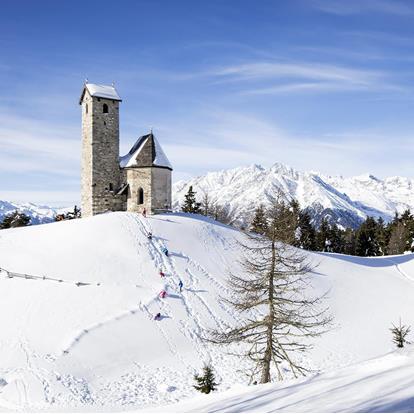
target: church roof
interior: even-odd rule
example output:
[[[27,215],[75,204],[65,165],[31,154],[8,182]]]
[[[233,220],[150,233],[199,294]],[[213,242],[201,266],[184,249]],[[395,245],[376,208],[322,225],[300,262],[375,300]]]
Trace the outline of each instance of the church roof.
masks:
[[[120,164],[121,168],[136,167],[147,167],[152,166],[171,169],[172,171],[172,166],[158,141],[152,133],[150,133],[139,138],[128,153],[124,156],[120,158]]]
[[[122,101],[119,95],[114,86],[88,83],[85,83],[82,91],[79,103],[81,103],[86,89],[92,97],[98,97],[111,100]]]

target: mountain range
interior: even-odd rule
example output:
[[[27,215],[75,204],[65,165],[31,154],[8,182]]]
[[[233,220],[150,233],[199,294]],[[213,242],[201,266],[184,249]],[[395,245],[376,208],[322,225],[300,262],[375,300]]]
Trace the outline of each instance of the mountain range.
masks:
[[[0,223],[5,216],[17,210],[25,214],[31,218],[31,224],[42,224],[52,222],[57,214],[65,212],[69,209],[65,208],[56,208],[45,206],[37,205],[33,203],[28,202],[24,203],[20,203],[5,201],[0,200]]]
[[[188,180],[176,182],[173,186],[173,207],[178,210],[190,185],[197,192],[196,196],[200,202],[206,193],[211,204],[217,203],[227,211],[236,225],[245,225],[249,223],[257,206],[261,204],[268,206],[281,193],[288,200],[296,199],[302,208],[310,212],[314,226],[319,226],[323,218],[327,218],[330,223],[334,222],[343,228],[349,227],[356,228],[369,216],[377,218],[381,217],[386,221],[391,220],[396,212],[401,213],[407,209],[414,210],[414,200],[413,179],[398,176],[381,179],[369,174],[350,177],[324,175],[316,172],[301,172],[280,163],[276,163],[268,169],[256,164],[249,166],[214,172]]]
[[[310,213],[314,225],[319,226],[323,218],[344,228],[348,227],[356,228],[369,216],[377,218],[382,217],[386,222],[391,220],[396,212],[401,213],[407,209],[414,210],[414,179],[396,176],[381,179],[369,174],[350,177],[324,175],[316,172],[301,172],[279,162],[268,168],[254,164],[250,166],[212,172],[187,180],[177,181],[173,186],[173,210],[179,210],[190,185],[194,188],[198,202],[207,194],[211,205],[217,204],[224,209],[232,219],[232,224],[239,226],[248,226],[258,205],[269,206],[280,193],[288,200],[296,199],[302,208]],[[65,208],[56,208],[28,203],[15,203],[7,201],[0,201],[0,222],[6,214],[18,209],[31,217],[32,224],[50,223],[56,214],[69,210]]]

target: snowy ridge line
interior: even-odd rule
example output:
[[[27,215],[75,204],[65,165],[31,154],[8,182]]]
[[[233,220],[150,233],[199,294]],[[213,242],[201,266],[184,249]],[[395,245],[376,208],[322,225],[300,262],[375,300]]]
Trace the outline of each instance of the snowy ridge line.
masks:
[[[6,269],[0,267],[0,273],[6,273],[6,278],[13,278],[15,277],[30,280],[40,280],[64,283],[75,285],[78,287],[85,286],[105,286],[100,282],[76,282],[68,280],[63,279],[59,279],[51,277],[34,275],[22,273],[13,272]],[[138,285],[129,285],[138,288]],[[111,285],[112,287],[115,285]]]

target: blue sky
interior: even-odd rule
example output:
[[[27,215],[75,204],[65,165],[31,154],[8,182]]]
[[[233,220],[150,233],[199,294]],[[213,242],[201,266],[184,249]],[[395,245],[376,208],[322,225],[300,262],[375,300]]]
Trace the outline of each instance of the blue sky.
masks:
[[[414,24],[414,2],[398,0],[230,0],[186,1],[182,0],[90,1],[2,0],[0,18],[0,199],[23,200],[54,205],[68,205],[79,201],[80,140],[80,111],[78,100],[84,79],[97,83],[115,83],[123,100],[121,108],[121,153],[125,153],[137,138],[153,127],[174,167],[174,181],[211,171],[256,163],[268,166],[280,161],[300,170],[311,170],[333,175],[356,175],[369,172],[381,178],[396,175],[414,177]]]

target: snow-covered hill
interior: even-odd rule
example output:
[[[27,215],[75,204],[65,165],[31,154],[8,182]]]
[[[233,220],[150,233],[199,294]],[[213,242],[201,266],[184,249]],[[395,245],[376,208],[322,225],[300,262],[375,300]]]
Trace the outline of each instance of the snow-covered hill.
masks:
[[[197,394],[193,387],[193,374],[209,360],[216,369],[221,392],[237,384],[246,386],[248,379],[244,372],[246,363],[228,355],[225,350],[203,342],[200,337],[206,328],[222,327],[236,323],[240,316],[217,298],[233,294],[226,286],[228,269],[235,270],[239,256],[237,241],[245,236],[236,230],[201,217],[178,214],[159,215],[145,219],[133,213],[112,213],[83,219],[0,231],[0,267],[7,270],[0,273],[0,407],[23,410],[60,410],[64,409],[105,410],[138,409],[181,401]],[[393,350],[389,327],[401,317],[404,323],[414,325],[414,255],[372,258],[358,258],[335,254],[309,253],[309,258],[319,265],[312,277],[313,292],[329,292],[327,303],[335,320],[334,328],[316,341],[313,350],[308,355],[298,355],[303,364],[311,369],[329,371],[377,357]],[[165,288],[169,296],[160,300],[158,293]],[[181,294],[177,285],[180,278],[185,284]],[[165,245],[171,253],[167,258],[161,251]],[[160,321],[152,320],[157,311],[163,315]],[[153,241],[147,239],[148,231],[153,231]],[[160,269],[166,273],[165,278],[159,278]]]
[[[343,227],[357,227],[367,216],[382,217],[387,221],[393,217],[396,211],[401,213],[408,208],[414,210],[414,180],[401,177],[392,177],[381,180],[371,175],[366,175],[347,178],[335,176],[327,176],[312,172],[300,172],[281,164],[276,164],[267,169],[257,165],[209,173],[203,176],[186,181],[175,182],[173,189],[174,207],[178,208],[182,203],[189,186],[192,185],[201,200],[203,194],[208,193],[211,202],[223,206],[230,211],[237,224],[245,224],[250,222],[253,213],[258,204],[268,205],[277,195],[280,190],[289,199],[293,198],[299,201],[302,208],[307,208],[312,215],[315,224],[319,225],[323,217],[335,222]]]
[[[18,203],[0,200],[0,222],[3,220],[4,216],[13,212],[17,210],[25,214],[31,218],[31,223],[32,225],[36,224],[49,223],[53,221],[56,214],[62,213],[67,211],[67,208],[55,208],[44,206],[42,206],[27,202],[28,203]]]

